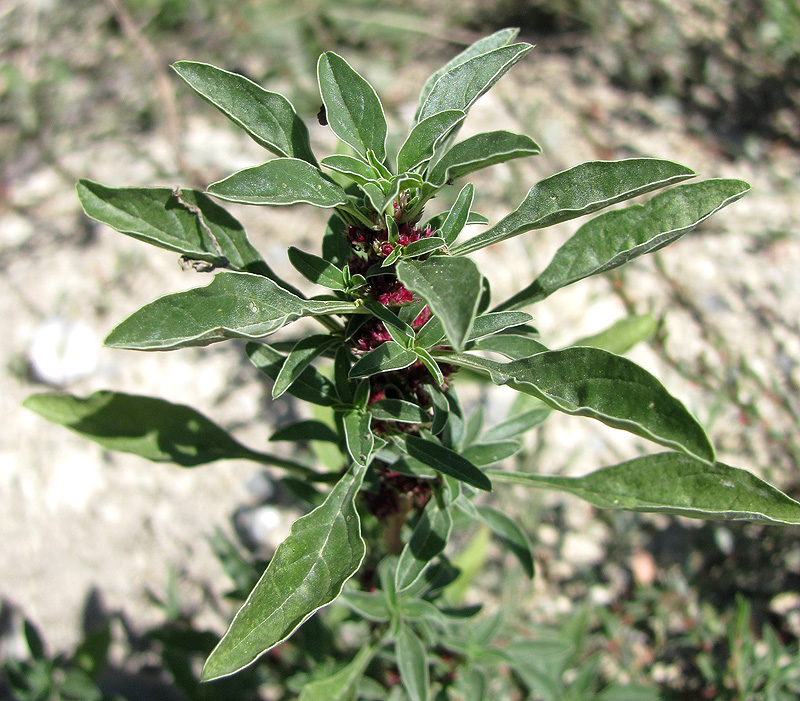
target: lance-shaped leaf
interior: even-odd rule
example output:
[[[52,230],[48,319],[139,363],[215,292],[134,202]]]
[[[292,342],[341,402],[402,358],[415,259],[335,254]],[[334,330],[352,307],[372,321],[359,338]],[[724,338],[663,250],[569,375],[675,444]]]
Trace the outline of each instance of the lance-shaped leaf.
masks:
[[[224,272],[216,275],[209,285],[179,293],[162,296],[135,312],[116,327],[105,340],[110,347],[149,351],[173,349],[190,346],[201,346],[231,338],[262,338],[302,316],[353,311],[356,306],[347,302],[302,300],[267,278],[245,273]]]
[[[495,49],[478,55],[451,68],[440,76],[432,88],[419,112],[418,121],[422,121],[431,116],[447,110],[460,110],[466,113],[474,102],[491,88],[502,76],[533,48],[530,44],[520,43]]]
[[[202,193],[194,190],[172,190],[164,188],[109,188],[88,180],[80,180],[76,188],[82,207],[88,216],[122,233],[155,246],[182,254],[191,259],[205,261],[219,266],[262,275],[275,279],[274,274],[248,240],[241,224],[225,210]]]
[[[637,344],[652,338],[658,329],[658,321],[651,313],[641,315],[633,315],[620,319],[607,328],[595,334],[578,339],[569,345],[576,346],[589,346],[603,349],[616,354],[621,355],[626,353]]]
[[[282,366],[275,380],[272,391],[273,400],[286,392],[291,386],[311,364],[314,360],[325,352],[338,341],[329,335],[319,335],[315,334],[301,339],[295,344]]]
[[[374,402],[369,405],[369,411],[375,419],[383,421],[395,421],[403,423],[410,423],[414,424],[427,423],[430,419],[425,410],[416,404],[404,400],[396,399],[382,399]]]
[[[359,568],[366,552],[355,502],[367,468],[355,465],[341,478],[321,506],[294,522],[288,537],[277,549],[265,572],[233,620],[228,630],[206,661],[201,676],[202,682],[230,675],[249,665],[270,649],[287,638],[317,610],[333,601],[340,593],[344,584]]]
[[[373,183],[377,184],[381,177],[377,170],[369,164],[352,156],[335,154],[326,157],[322,159],[321,164],[326,167],[347,176],[349,178],[360,185],[368,183]]]
[[[388,341],[362,356],[352,367],[349,374],[351,378],[360,377],[367,377],[379,373],[402,369],[412,364],[417,360],[417,356],[413,350],[408,349],[393,341]]]
[[[496,334],[506,329],[511,328],[525,324],[533,320],[532,316],[524,312],[511,311],[513,312],[489,312],[481,315],[476,318],[468,340],[474,340],[489,336]]]
[[[507,45],[515,39],[519,32],[518,28],[506,28],[478,40],[464,50],[442,67],[433,73],[427,80],[419,96],[417,112],[415,118],[415,122],[419,121],[419,113],[427,98],[436,83],[441,76],[456,67],[479,55]]]
[[[655,377],[631,361],[599,349],[584,347],[544,352],[507,363],[501,363],[465,354],[438,352],[437,356],[443,361],[471,368],[489,375],[495,384],[506,384],[519,391],[531,394],[552,407],[567,414],[594,418],[614,428],[621,429],[710,463],[714,462],[714,450],[703,428],[679,400],[672,396]]]
[[[433,166],[427,177],[427,181],[437,187],[481,169],[517,158],[539,154],[542,148],[530,137],[501,130],[478,134],[455,145]]]
[[[542,406],[536,408],[527,410],[510,416],[486,431],[482,436],[481,440],[488,443],[500,441],[520,435],[537,426],[544,422],[551,413],[550,407]]]
[[[646,456],[601,469],[582,477],[569,478],[489,470],[493,477],[501,481],[568,492],[602,508],[665,513],[712,520],[747,520],[773,524],[800,524],[800,504],[750,472],[718,462],[710,465],[679,453],[670,452]]]
[[[443,551],[449,538],[452,527],[452,519],[447,503],[435,496],[428,503],[422,515],[416,525],[409,540],[404,547],[401,553],[396,572],[396,588],[398,592],[410,587],[417,581],[431,561]]]
[[[69,429],[109,450],[131,453],[155,462],[172,462],[185,467],[192,467],[223,459],[246,459],[284,468],[307,475],[313,473],[306,466],[294,461],[252,450],[242,445],[216,424],[190,407],[156,398],[108,391],[99,391],[83,398],[64,393],[50,393],[36,394],[27,398],[22,405],[50,421]]]
[[[657,195],[644,205],[637,205],[603,214],[583,225],[556,253],[549,265],[533,283],[503,304],[501,308],[513,308],[540,301],[558,289],[590,276],[602,273],[620,266],[640,256],[657,250],[673,242],[724,207],[742,197],[750,189],[750,185],[740,180],[713,179],[697,183],[684,184]]]
[[[534,185],[518,208],[488,230],[454,248],[453,254],[463,255],[533,229],[543,228],[584,215],[644,193],[682,181],[695,175],[692,170],[673,162],[659,159],[638,158],[619,161],[599,161],[587,162],[547,178]]]
[[[548,350],[541,342],[527,335],[508,333],[502,333],[479,339],[469,346],[469,350],[485,350],[497,352],[513,360],[524,358]]]
[[[499,441],[490,443],[486,442],[472,444],[463,450],[461,454],[472,463],[479,467],[490,465],[501,461],[517,453],[521,448],[520,442],[512,441]]]
[[[402,257],[406,259],[420,257],[442,248],[446,245],[446,241],[442,238],[435,236],[431,236],[409,243],[403,250]]]
[[[437,234],[443,238],[448,246],[452,245],[467,223],[474,196],[474,186],[469,182],[460,192],[453,206],[448,213]]]
[[[345,290],[346,286],[343,271],[323,258],[303,251],[291,245],[286,253],[292,265],[308,280],[329,289]]]
[[[370,463],[376,448],[376,441],[371,429],[371,414],[356,408],[343,413],[342,418],[347,448],[354,462],[358,465],[365,467]]]
[[[491,491],[491,482],[481,470],[464,458],[458,453],[444,446],[434,439],[428,439],[412,435],[405,435],[396,438],[410,457],[438,471],[479,489],[486,491]]]
[[[395,639],[395,648],[401,681],[410,701],[427,701],[430,697],[430,675],[425,647],[419,638],[408,624],[401,624]]]
[[[336,406],[339,402],[334,384],[310,365],[300,375],[291,385],[288,390],[289,394],[301,400],[322,406]],[[253,343],[248,343],[245,348],[245,352],[256,367],[274,381],[278,376],[286,358],[268,345]]]
[[[222,199],[235,202],[258,205],[288,205],[304,203],[324,208],[333,208],[347,203],[348,199],[343,189],[325,177],[318,168],[303,160],[292,158],[275,158],[261,165],[244,169],[209,186],[206,192]]]
[[[397,167],[398,173],[403,173],[427,162],[433,157],[436,145],[452,130],[464,120],[467,114],[460,110],[447,110],[431,116],[414,126],[400,149],[397,158]]]
[[[386,622],[390,619],[391,614],[386,597],[380,591],[373,593],[368,593],[357,591],[343,591],[336,603],[342,603],[360,616],[374,622]]]
[[[356,697],[359,683],[367,667],[375,655],[380,645],[380,641],[362,647],[353,659],[347,665],[331,676],[325,679],[312,681],[304,686],[299,697],[299,701],[353,701]]]
[[[222,112],[243,129],[259,144],[279,156],[299,158],[315,165],[316,161],[310,146],[308,129],[296,113],[290,102],[280,94],[268,91],[243,76],[223,70],[208,64],[188,61],[179,61],[171,67],[203,98]]]
[[[427,303],[434,314],[441,320],[446,336],[454,348],[461,349],[470,333],[477,312],[482,290],[482,276],[476,265],[467,259],[448,256],[434,256],[424,261],[401,261],[396,268],[398,278],[411,292],[415,293]],[[456,289],[459,294],[452,294]]]
[[[331,51],[320,55],[317,68],[319,86],[329,125],[338,138],[351,146],[366,159],[368,150],[373,151],[380,162],[385,158],[385,143],[387,131],[387,124],[381,103],[373,87],[341,57]]]

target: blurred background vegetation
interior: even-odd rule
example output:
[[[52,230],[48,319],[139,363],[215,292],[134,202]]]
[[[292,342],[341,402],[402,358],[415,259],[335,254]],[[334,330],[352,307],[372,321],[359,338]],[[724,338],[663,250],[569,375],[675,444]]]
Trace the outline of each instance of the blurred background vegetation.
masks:
[[[179,59],[201,60],[233,70],[288,96],[310,122],[319,106],[314,69],[319,52],[336,49],[362,62],[396,124],[409,109],[425,76],[464,45],[498,28],[517,25],[540,53],[571,61],[578,86],[601,76],[612,86],[662,106],[719,158],[770,167],[768,153],[800,149],[800,4],[795,0],[466,0],[457,4],[386,0],[6,0],[0,7],[0,207],[33,221],[37,233],[24,243],[0,249],[2,272],[16,254],[36,254],[37,235],[80,247],[85,241],[48,224],[47,211],[5,196],[19,178],[44,163],[56,170],[68,190],[83,173],[76,154],[96,143],[130,139],[134,150],[159,135],[166,150],[150,152],[145,177],[202,185],[220,176],[219,154],[185,150],[186,127],[197,113],[222,128],[226,122],[171,78],[168,64]],[[550,641],[554,657],[532,655],[528,679],[490,678],[493,697],[543,699],[795,699],[800,697],[800,557],[795,530],[746,525],[691,524],[685,520],[568,510],[562,503],[535,496],[522,509],[508,496],[507,508],[517,510],[536,543],[538,604],[530,605],[531,584],[505,573],[507,564],[478,531],[460,541],[487,571],[475,580],[489,598],[487,610],[504,612],[497,629],[525,629],[534,640]],[[290,698],[307,671],[349,654],[329,641],[330,629],[346,624],[346,614],[334,606],[299,637],[297,646],[233,681],[201,689],[192,676],[215,639],[181,602],[177,586],[153,596],[165,623],[144,630],[122,612],[104,610],[101,592],[88,595],[82,644],[71,650],[51,650],[30,621],[23,626],[8,604],[1,616],[6,663],[0,696],[36,699],[166,698],[197,699]],[[756,424],[768,446],[770,476],[791,491],[800,481],[796,435],[781,426],[798,426],[794,377],[774,388],[744,364],[679,365],[670,355],[663,328],[650,340],[653,351],[690,383],[712,390],[721,402],[731,402],[743,428]],[[235,600],[259,571],[247,546],[217,536],[213,548],[232,581]],[[570,536],[597,528],[603,532],[601,557],[575,556]],[[771,392],[785,422],[768,422],[752,397]],[[667,300],[699,314],[666,273]],[[643,311],[629,291],[613,284],[604,294],[620,296],[629,312]],[[763,246],[798,232],[764,232]],[[502,193],[511,207],[523,189],[516,184]],[[307,642],[329,640],[323,652]],[[723,344],[711,328],[706,341]]]

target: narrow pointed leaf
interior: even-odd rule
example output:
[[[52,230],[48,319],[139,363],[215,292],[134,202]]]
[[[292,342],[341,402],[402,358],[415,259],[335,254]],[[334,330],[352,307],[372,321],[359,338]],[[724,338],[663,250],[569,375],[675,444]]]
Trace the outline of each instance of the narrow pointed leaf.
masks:
[[[369,300],[362,305],[367,309],[375,316],[382,321],[386,329],[395,341],[405,348],[410,348],[413,344],[415,336],[413,328],[405,322],[400,319],[393,311],[378,302]]]
[[[321,406],[336,406],[339,402],[334,384],[310,365],[300,375],[287,390],[289,394],[301,400]],[[268,345],[249,343],[245,346],[245,351],[253,364],[274,381],[277,377],[286,358]]]
[[[714,450],[702,427],[681,402],[671,395],[655,377],[631,361],[599,349],[583,347],[546,352],[507,363],[501,363],[465,354],[437,353],[441,360],[487,373],[495,384],[506,384],[519,391],[531,394],[552,407],[567,414],[594,418],[614,428],[624,430],[709,463],[714,462]]]
[[[172,190],[164,188],[109,188],[85,179],[79,181],[76,189],[83,208],[88,216],[122,233],[155,246],[182,254],[193,260],[201,260],[231,269],[263,275],[275,279],[274,274],[248,240],[242,225],[219,205],[202,193],[194,190]]]
[[[477,311],[482,289],[482,276],[476,265],[467,259],[448,256],[434,256],[424,261],[401,261],[396,267],[398,279],[412,292],[416,293],[427,303],[434,314],[440,318],[448,339],[454,348],[462,349],[472,327]],[[458,290],[460,294],[454,295],[452,290]]]
[[[299,701],[354,701],[358,690],[358,685],[367,667],[377,652],[378,644],[375,643],[361,647],[350,663],[331,676],[325,679],[312,681],[304,686],[299,697]]]
[[[317,420],[301,420],[280,428],[269,437],[270,442],[281,441],[317,441],[333,443],[340,443],[339,435],[327,424]]]
[[[602,349],[620,355],[624,354],[639,343],[646,341],[653,337],[658,327],[658,321],[651,313],[640,315],[633,315],[620,319],[604,330],[592,335],[583,337],[568,345],[577,346],[589,346]]]
[[[643,158],[618,161],[596,161],[584,163],[549,177],[534,185],[518,208],[488,230],[454,248],[453,254],[463,255],[533,229],[543,228],[584,215],[647,192],[680,182],[695,175],[692,170],[670,161]]]
[[[442,371],[435,359],[430,354],[428,351],[422,348],[415,348],[415,352],[419,361],[426,367],[436,382],[438,387],[442,387],[444,384],[444,376]]]
[[[437,441],[429,440],[413,435],[404,435],[400,439],[405,450],[409,456],[436,470],[481,490],[491,491],[491,482],[482,471],[456,452],[447,448]]]
[[[347,155],[335,154],[326,157],[322,159],[321,164],[328,168],[346,176],[360,185],[368,183],[372,183],[376,184],[380,181],[381,177],[377,170],[372,166],[357,158]]]
[[[388,607],[385,597],[380,592],[374,593],[368,593],[357,591],[344,591],[336,602],[340,602],[362,617],[375,622],[385,622],[389,620],[391,613]]]
[[[492,508],[483,506],[476,506],[475,511],[482,522],[489,527],[493,534],[501,540],[511,551],[519,561],[528,577],[532,579],[534,575],[534,564],[532,550],[530,542],[524,531],[513,520],[503,513]]]
[[[429,254],[442,248],[446,245],[445,239],[437,236],[430,236],[410,243],[405,247],[402,253],[402,258],[410,259]]]
[[[474,196],[474,186],[469,182],[460,192],[437,234],[445,239],[447,245],[451,247],[467,223]]]
[[[352,251],[346,234],[347,230],[347,226],[344,222],[335,212],[329,219],[322,239],[321,250],[324,259],[342,269],[346,264]]]
[[[376,441],[370,426],[372,415],[359,409],[354,409],[345,413],[342,417],[348,451],[356,464],[365,467],[369,465],[374,454]]]
[[[369,410],[375,419],[383,421],[395,421],[403,423],[410,423],[414,424],[427,423],[430,419],[425,410],[414,403],[398,399],[382,399],[374,402],[369,405]]]
[[[353,147],[361,155],[366,158],[368,150],[372,150],[380,162],[385,158],[385,143],[387,131],[386,119],[379,99],[375,91],[363,77],[350,67],[344,59],[332,52],[326,52],[320,56],[317,69],[319,86],[330,127],[339,139]]]
[[[659,249],[673,242],[718,211],[746,194],[751,187],[743,181],[715,179],[678,186],[656,196],[643,205],[637,205],[603,214],[583,225],[556,253],[549,265],[533,283],[503,304],[503,308],[512,308],[540,301],[558,289],[590,276],[606,272],[641,256]]]
[[[305,315],[336,313],[355,310],[355,305],[343,302],[302,300],[267,278],[245,273],[224,272],[216,275],[209,285],[179,293],[162,296],[135,312],[116,327],[106,339],[106,346],[145,351],[168,350],[190,346],[202,346],[232,338],[260,338],[273,333],[285,325]]]
[[[533,48],[530,44],[520,43],[495,49],[478,55],[451,68],[440,76],[429,93],[419,113],[418,122],[446,110],[459,110],[467,112],[474,102],[491,88],[502,76]]]
[[[546,406],[529,410],[509,417],[494,426],[488,430],[482,435],[481,440],[486,443],[501,441],[521,435],[526,432],[539,425],[545,421],[552,411]]]
[[[478,467],[482,467],[499,462],[517,453],[521,448],[520,442],[512,441],[500,441],[489,443],[474,443],[463,450],[461,454],[468,460]]]
[[[316,161],[310,146],[308,129],[296,113],[290,102],[280,94],[268,91],[243,76],[223,70],[208,64],[181,60],[171,67],[203,98],[222,112],[243,129],[259,144],[279,156],[299,158],[315,165]]]
[[[298,341],[286,358],[275,380],[272,391],[273,400],[286,392],[289,388],[311,364],[314,360],[330,348],[337,341],[330,336],[321,334],[306,337]]]
[[[207,193],[228,201],[258,205],[288,205],[304,203],[324,208],[331,208],[348,203],[344,190],[326,178],[318,168],[303,160],[292,158],[276,158],[261,165],[244,169],[208,186]]]
[[[430,673],[425,648],[422,642],[413,631],[410,626],[403,624],[400,628],[395,639],[395,647],[400,677],[403,687],[408,695],[410,701],[428,701],[429,697]]]
[[[417,348],[428,349],[440,343],[445,337],[444,329],[439,318],[434,316],[429,319],[425,324],[417,333],[415,345]]]
[[[506,28],[478,40],[464,50],[428,78],[419,96],[417,113],[414,120],[419,122],[419,113],[426,101],[429,94],[440,77],[456,67],[479,55],[507,45],[515,39],[519,32],[518,28]]]
[[[506,329],[526,324],[533,320],[532,316],[524,312],[510,311],[512,312],[489,312],[481,315],[476,318],[468,340],[474,340],[478,339],[496,334]]]
[[[61,425],[98,444],[108,450],[131,453],[155,462],[172,462],[185,467],[192,467],[223,459],[247,459],[308,474],[310,470],[300,463],[252,450],[242,445],[216,424],[190,407],[156,398],[108,391],[99,391],[83,398],[64,393],[50,393],[36,394],[27,398],[22,405],[53,423]]]
[[[525,358],[549,349],[540,342],[529,336],[510,333],[506,334],[499,334],[479,339],[470,345],[470,350],[485,350],[497,352],[513,360]]]
[[[427,177],[427,181],[438,187],[481,169],[517,158],[539,154],[542,148],[530,137],[501,130],[478,134],[455,145],[433,166]]]
[[[410,587],[417,581],[431,561],[443,551],[449,538],[452,527],[452,519],[447,504],[440,504],[438,498],[432,498],[427,504],[423,513],[416,525],[409,540],[404,547],[401,553],[396,572],[396,590],[400,592]]]
[[[350,370],[350,377],[368,377],[375,374],[397,370],[407,367],[417,361],[417,356],[414,351],[408,349],[393,341],[383,343],[373,350],[368,352],[357,361]]]
[[[307,279],[314,283],[329,289],[342,290],[346,289],[344,277],[342,270],[323,258],[303,251],[291,245],[286,253],[292,265]]]
[[[446,110],[431,116],[414,126],[400,149],[397,158],[397,167],[398,173],[406,172],[429,161],[434,156],[434,150],[439,141],[464,120],[466,114],[460,110]]]
[[[355,501],[364,478],[365,468],[355,465],[334,487],[322,505],[293,524],[289,536],[278,548],[263,575],[234,619],[225,635],[207,659],[201,675],[203,682],[230,675],[249,665],[270,649],[287,638],[316,611],[336,599],[345,583],[359,568],[366,552]]]
[[[712,465],[695,460],[682,454],[669,452],[642,457],[598,470],[583,477],[572,478],[524,474],[490,470],[494,478],[501,481],[568,492],[602,508],[647,512],[666,513],[712,520],[749,520],[772,524],[800,524],[800,504],[751,473],[719,462]]]

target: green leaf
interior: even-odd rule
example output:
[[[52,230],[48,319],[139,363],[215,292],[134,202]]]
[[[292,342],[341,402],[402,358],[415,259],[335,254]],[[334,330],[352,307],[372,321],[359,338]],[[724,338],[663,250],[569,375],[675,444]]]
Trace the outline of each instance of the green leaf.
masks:
[[[315,359],[332,347],[338,341],[329,335],[312,335],[301,339],[296,343],[284,362],[275,380],[272,390],[272,398],[276,399],[286,392],[289,388],[311,364]]]
[[[202,260],[219,266],[262,275],[275,279],[274,274],[248,240],[240,223],[221,207],[201,192],[193,190],[173,190],[162,188],[109,188],[85,179],[78,181],[76,189],[82,206],[88,216],[126,235],[161,248],[182,254],[193,260]],[[225,267],[223,258],[229,261]]]
[[[579,339],[570,345],[577,346],[589,346],[602,349],[620,355],[627,352],[638,343],[649,340],[656,332],[658,323],[655,317],[649,313],[641,315],[632,315],[619,320],[606,329],[596,334]]]
[[[467,259],[448,256],[434,256],[424,261],[400,261],[396,268],[398,278],[410,291],[417,294],[427,303],[434,314],[441,319],[447,338],[455,349],[462,349],[471,330],[477,311],[482,289],[482,276],[476,265]],[[454,295],[452,290],[458,290],[460,294]]]
[[[235,202],[258,205],[288,205],[304,203],[324,208],[331,208],[349,203],[344,190],[324,176],[318,168],[302,160],[291,158],[276,158],[261,165],[244,169],[224,179],[210,185],[207,189],[208,193],[222,199]]]
[[[439,142],[464,120],[466,113],[459,110],[447,110],[433,115],[414,126],[400,149],[397,158],[397,167],[398,173],[403,173],[426,163],[433,157],[435,148]]]
[[[515,441],[501,441],[490,443],[476,443],[469,446],[461,452],[462,456],[477,466],[480,467],[496,463],[513,455],[521,449],[521,445]]]
[[[434,316],[432,317],[418,330],[415,343],[416,348],[428,349],[439,344],[444,339],[445,335],[443,327],[439,318]]]
[[[224,459],[246,459],[307,474],[312,472],[300,463],[252,450],[242,445],[216,424],[190,407],[156,398],[108,391],[99,391],[83,398],[64,393],[46,393],[30,395],[22,405],[53,423],[63,426],[109,450],[131,453],[155,462],[172,462],[185,467],[192,467]]]
[[[299,697],[299,701],[353,701],[356,697],[359,682],[378,649],[379,645],[374,643],[369,645],[361,647],[355,657],[347,665],[331,676],[325,679],[313,681],[304,686]]]
[[[296,247],[290,246],[287,251],[288,257],[293,267],[311,282],[330,289],[345,290],[346,286],[342,270],[324,259],[315,255],[302,251]]]
[[[344,302],[304,300],[282,288],[267,278],[245,273],[223,272],[217,274],[209,285],[179,293],[165,295],[139,309],[122,322],[110,333],[105,342],[110,347],[147,351],[170,350],[190,346],[202,346],[232,338],[263,338],[304,315],[338,313],[356,310],[356,305]]]
[[[355,501],[367,469],[355,464],[332,490],[323,504],[294,523],[288,537],[278,548],[261,578],[233,620],[227,632],[208,658],[201,674],[201,681],[208,681],[233,674],[247,666],[288,637],[317,610],[330,603],[339,595],[345,582],[358,570],[366,552]]]
[[[352,251],[346,235],[347,230],[347,226],[338,214],[334,213],[329,218],[322,240],[321,251],[324,258],[329,262],[342,269],[347,263]]]
[[[447,245],[451,247],[467,223],[474,196],[474,186],[469,182],[459,193],[453,206],[448,213],[437,234],[444,238]]]
[[[202,97],[222,112],[243,129],[259,144],[279,156],[300,158],[316,166],[316,160],[311,149],[307,127],[298,116],[290,102],[282,95],[265,90],[245,77],[207,64],[180,60],[171,67]]]
[[[380,175],[374,167],[357,158],[347,155],[341,155],[337,154],[328,156],[322,159],[321,164],[326,167],[337,172],[341,173],[360,185],[368,183],[377,183],[380,179]]]
[[[495,49],[475,56],[464,62],[454,66],[441,75],[433,86],[419,112],[417,121],[421,121],[435,114],[449,110],[460,110],[466,113],[474,102],[491,88],[502,76],[533,48],[530,44],[520,43]]]
[[[524,312],[489,312],[476,317],[469,339],[471,341],[496,334],[506,329],[526,324],[533,320],[532,316]]]
[[[471,45],[430,76],[427,80],[419,96],[417,112],[415,118],[415,122],[419,121],[419,113],[426,101],[429,94],[440,77],[449,71],[475,57],[482,54],[507,45],[516,38],[519,32],[517,28],[506,28],[478,40]]]
[[[427,439],[412,435],[404,435],[398,438],[409,456],[434,469],[439,472],[450,476],[483,491],[491,491],[491,482],[482,471],[456,452],[447,448],[434,439]]]
[[[415,333],[412,327],[403,321],[390,309],[376,301],[368,300],[362,304],[366,309],[383,322],[384,326],[394,341],[406,348],[413,346],[415,337]]]
[[[338,444],[340,440],[339,436],[329,425],[318,420],[301,420],[292,423],[279,429],[272,434],[269,439],[271,442],[278,441],[318,441]]]
[[[478,340],[471,345],[469,349],[493,351],[501,354],[513,360],[519,359],[531,356],[549,350],[541,342],[529,336],[513,334],[498,334],[493,336],[489,336]]]
[[[332,407],[340,403],[333,383],[310,365],[300,375],[288,389],[288,393],[298,399],[321,406]],[[286,358],[268,345],[253,343],[248,343],[245,348],[245,352],[256,367],[274,381],[277,377]]]
[[[414,424],[427,423],[430,419],[424,409],[413,403],[398,399],[382,399],[374,402],[369,405],[369,410],[372,414],[373,418],[383,421],[394,421],[404,423],[410,423]]]
[[[676,163],[659,159],[637,158],[618,161],[596,161],[584,163],[549,177],[534,185],[518,208],[492,227],[453,249],[454,255],[463,255],[533,229],[543,228],[584,215],[644,193],[682,181],[695,175],[693,171]]]
[[[371,415],[359,409],[353,409],[344,413],[342,417],[347,447],[352,459],[357,465],[365,467],[370,463],[376,448],[376,441],[371,429]]]
[[[641,256],[659,249],[673,242],[724,207],[740,198],[749,191],[750,185],[740,180],[724,180],[718,179],[681,185],[656,196],[643,205],[636,205],[600,215],[582,226],[556,253],[549,265],[533,283],[503,304],[503,308],[517,307],[542,300],[558,289],[590,276],[606,272]]]
[[[433,409],[433,421],[430,430],[433,435],[438,435],[445,427],[449,414],[449,405],[445,394],[437,387],[426,384],[422,386],[422,390],[430,400],[430,403]]]
[[[375,91],[363,77],[350,67],[344,59],[332,52],[326,52],[320,56],[317,69],[319,86],[330,127],[339,139],[352,147],[366,159],[368,150],[372,150],[380,162],[384,160],[387,129],[386,121],[380,101]]]
[[[440,499],[435,496],[428,503],[415,527],[409,540],[405,545],[401,553],[396,572],[396,590],[400,592],[412,586],[419,578],[430,562],[436,557],[443,552],[449,538],[452,527],[452,520],[447,503],[440,503]]]
[[[710,463],[714,462],[714,450],[702,427],[679,400],[670,395],[657,379],[645,370],[627,359],[595,348],[581,347],[547,352],[507,363],[501,363],[463,354],[438,352],[437,356],[443,361],[470,368],[488,374],[496,385],[506,384],[519,391],[531,394],[552,407],[567,414],[594,418],[614,428],[621,429]]]
[[[532,579],[534,575],[534,564],[531,545],[525,533],[513,520],[503,513],[489,507],[477,506],[475,510],[481,521],[487,525],[495,536],[499,538],[511,551],[519,561],[528,577]]]
[[[401,682],[411,701],[427,701],[429,697],[430,676],[425,648],[422,642],[413,631],[409,625],[401,625],[395,639],[395,647]]]
[[[550,415],[551,411],[547,406],[531,409],[511,416],[486,431],[480,439],[484,442],[496,442],[505,440],[522,434],[541,424]]]
[[[371,621],[378,622],[387,622],[391,614],[385,598],[381,593],[367,593],[356,591],[344,591],[337,601],[344,604],[358,615]]]
[[[442,248],[446,245],[446,241],[442,238],[435,236],[430,236],[410,243],[405,247],[402,253],[402,257],[408,259],[419,257],[433,252]]]
[[[540,154],[541,149],[537,143],[527,136],[501,130],[475,135],[453,146],[431,169],[426,179],[431,184],[438,187],[481,169],[517,158]]]
[[[343,404],[352,404],[354,397],[354,386],[350,379],[349,374],[352,362],[352,355],[350,350],[346,344],[342,344],[337,350],[334,360],[334,381],[337,395]]]
[[[503,472],[499,470],[489,470],[493,477],[501,481],[568,492],[602,508],[674,514],[696,518],[719,520],[748,520],[771,524],[800,524],[800,504],[749,472],[720,463],[710,465],[678,453],[669,452],[646,456],[601,469],[582,477],[571,478]]]
[[[404,347],[393,341],[383,343],[376,348],[362,356],[353,366],[350,370],[350,377],[368,377],[380,373],[402,369],[412,364],[418,359],[415,352]]]
[[[438,386],[441,387],[444,385],[444,376],[438,364],[428,351],[422,348],[415,348],[415,352],[417,356],[418,361],[422,363],[428,370]]]

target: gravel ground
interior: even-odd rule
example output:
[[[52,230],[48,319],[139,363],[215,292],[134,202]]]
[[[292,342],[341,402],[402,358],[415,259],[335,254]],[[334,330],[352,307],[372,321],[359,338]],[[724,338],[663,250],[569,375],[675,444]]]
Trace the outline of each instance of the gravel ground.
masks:
[[[47,388],[29,373],[32,352],[51,370],[51,382],[81,396],[101,387],[157,396],[196,407],[254,448],[266,448],[270,427],[298,409],[287,402],[269,403],[262,382],[234,344],[164,354],[137,354],[101,348],[102,338],[119,320],[156,296],[207,282],[179,268],[175,257],[90,223],[80,212],[72,181],[77,174],[114,186],[187,183],[178,173],[168,132],[123,133],[89,123],[92,140],[73,132],[53,133],[49,149],[24,150],[3,164],[0,200],[0,268],[5,292],[0,298],[0,317],[7,338],[0,348],[3,389],[0,402],[0,595],[38,623],[54,647],[68,646],[76,637],[81,608],[89,590],[97,587],[111,610],[124,609],[138,625],[161,618],[145,597],[146,590],[163,593],[170,570],[176,572],[188,602],[203,607],[204,590],[220,591],[222,575],[206,541],[216,527],[230,528],[230,516],[238,507],[261,502],[264,484],[259,467],[238,460],[189,471],[108,453],[20,408],[27,394]],[[620,276],[593,279],[559,292],[535,309],[536,323],[551,347],[600,330],[631,311],[652,311],[663,319],[658,339],[634,350],[631,356],[662,379],[707,425],[724,461],[759,472],[792,490],[800,484],[796,433],[800,401],[800,154],[782,145],[748,137],[734,160],[702,126],[686,120],[670,99],[651,100],[615,89],[593,68],[590,49],[577,56],[534,53],[474,107],[463,134],[504,127],[531,134],[543,145],[544,154],[527,162],[495,167],[477,181],[476,208],[495,222],[536,180],[585,160],[651,155],[686,163],[704,177],[738,177],[753,183],[753,192],[656,258],[634,263]],[[541,470],[579,474],[641,452],[643,443],[586,420],[554,417],[540,433],[535,458]],[[198,102],[181,124],[185,164],[208,181],[263,159],[263,151]],[[296,282],[283,252],[290,243],[313,251],[325,216],[307,207],[278,210],[232,208],[275,270]],[[490,278],[497,301],[528,283],[577,224],[569,224],[514,239],[477,255]],[[568,499],[568,532],[539,532],[536,544],[559,554],[550,569],[553,580],[602,559],[609,535],[586,505]],[[434,65],[412,65],[399,85],[364,61],[363,68],[398,115],[412,113],[418,85]],[[282,540],[288,519],[260,514],[259,533],[267,548]],[[102,102],[104,85],[83,81],[79,97],[85,118],[92,100]],[[68,347],[64,329],[72,329],[75,352],[70,366],[83,377],[56,376]],[[331,148],[330,135],[314,124],[311,131],[319,154]],[[509,402],[499,389],[488,396],[492,416]],[[541,597],[553,594],[546,580],[536,586]],[[486,396],[479,388],[466,388],[469,397]],[[547,495],[545,505],[562,503],[560,497]]]

